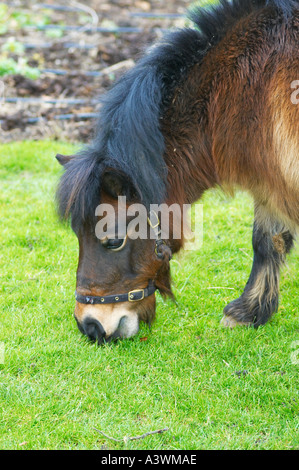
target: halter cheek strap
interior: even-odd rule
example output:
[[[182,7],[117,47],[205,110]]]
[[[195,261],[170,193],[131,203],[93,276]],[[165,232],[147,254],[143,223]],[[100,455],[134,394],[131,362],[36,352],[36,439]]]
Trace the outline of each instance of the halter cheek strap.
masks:
[[[79,294],[75,291],[75,298],[77,302],[84,304],[88,304],[92,305],[97,304],[112,304],[122,302],[133,302],[142,300],[147,297],[155,293],[156,289],[157,289],[153,282],[154,281],[150,281],[147,287],[143,289],[138,289],[130,291],[128,293],[103,296],[86,296]]]
[[[172,257],[172,253],[171,250],[165,242],[162,237],[162,233],[160,223],[159,217],[155,211],[151,210],[149,214],[148,221],[149,226],[150,226],[153,231],[155,238],[155,252],[156,256],[160,259],[163,259],[165,254],[165,250],[163,250],[164,247],[168,247],[168,253],[169,259],[170,261]]]

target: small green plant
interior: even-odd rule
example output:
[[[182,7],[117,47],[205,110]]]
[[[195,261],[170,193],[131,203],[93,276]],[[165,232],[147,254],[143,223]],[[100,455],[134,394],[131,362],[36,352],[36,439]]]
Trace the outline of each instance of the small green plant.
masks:
[[[45,31],[46,36],[52,39],[58,39],[62,37],[64,33],[62,28],[56,27],[58,28],[49,29]]]
[[[7,58],[8,59],[4,59],[0,60],[0,76],[4,76],[4,75],[17,73],[16,70],[16,63],[13,59]]]
[[[10,18],[11,21],[15,27],[22,28],[23,26],[30,25],[31,23],[31,15],[28,13],[27,13],[20,11],[15,11],[11,13]]]
[[[3,76],[13,74],[21,74],[29,78],[34,79],[38,78],[40,74],[39,70],[37,68],[31,67],[28,64],[27,59],[23,56],[25,52],[25,48],[23,44],[15,39],[14,37],[10,37],[1,47],[0,62],[0,76]]]
[[[12,58],[7,57],[3,56],[0,56],[0,76],[10,75],[15,74],[20,74],[25,76],[31,79],[37,79],[40,75],[40,71],[36,68],[30,67],[27,63],[27,59],[21,58],[17,61]]]
[[[4,52],[12,53],[16,55],[23,55],[25,51],[25,48],[23,44],[15,39],[14,37],[11,37],[2,45],[1,50]]]
[[[28,13],[21,10],[14,10],[10,8],[6,4],[0,3],[0,35],[4,35],[10,30],[18,30],[25,27],[34,25],[40,27],[50,23],[51,21],[50,16],[43,11],[35,13]]]
[[[7,31],[7,26],[6,22],[9,16],[8,11],[8,6],[5,4],[0,3],[0,35],[5,34]]]

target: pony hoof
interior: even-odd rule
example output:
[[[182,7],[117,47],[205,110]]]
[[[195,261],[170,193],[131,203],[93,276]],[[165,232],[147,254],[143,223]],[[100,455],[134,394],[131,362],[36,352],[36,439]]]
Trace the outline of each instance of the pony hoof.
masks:
[[[233,317],[227,316],[223,316],[223,317],[220,322],[221,325],[226,328],[230,328],[232,329],[239,325],[240,326],[249,326],[252,324],[249,322],[240,322],[236,321]]]

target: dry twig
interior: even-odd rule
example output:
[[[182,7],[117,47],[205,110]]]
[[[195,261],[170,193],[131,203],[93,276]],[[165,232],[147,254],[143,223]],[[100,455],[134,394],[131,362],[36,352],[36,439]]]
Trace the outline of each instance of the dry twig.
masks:
[[[83,4],[83,3],[73,0],[71,0],[71,4],[81,10],[85,12],[91,16],[92,24],[92,26],[94,29],[95,30],[99,22],[99,18],[95,10],[88,6]],[[83,32],[90,25],[86,25],[79,29]]]
[[[122,442],[122,441],[126,443],[129,441],[141,439],[145,438],[150,435],[161,433],[162,433],[169,430],[169,428],[166,428],[148,432],[138,436],[134,436],[130,437],[126,436],[120,439],[118,438],[119,439],[106,435],[103,431],[96,429],[98,428],[92,428],[96,431],[101,434],[108,439],[117,442]]]
[[[135,64],[135,63],[132,59],[129,59],[122,61],[112,65],[100,70],[100,73],[109,75],[110,73],[114,73],[120,70],[121,69],[127,69],[125,70],[132,68]]]

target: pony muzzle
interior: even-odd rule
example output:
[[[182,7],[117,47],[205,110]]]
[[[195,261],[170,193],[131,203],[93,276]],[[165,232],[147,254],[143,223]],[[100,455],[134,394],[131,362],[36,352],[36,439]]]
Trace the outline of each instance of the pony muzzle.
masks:
[[[91,305],[82,304],[76,301],[75,311],[74,314],[79,330],[93,341],[96,341],[100,344],[104,342],[119,338],[128,338],[138,333],[139,329],[139,320],[138,315],[135,311],[128,308],[125,304]]]

